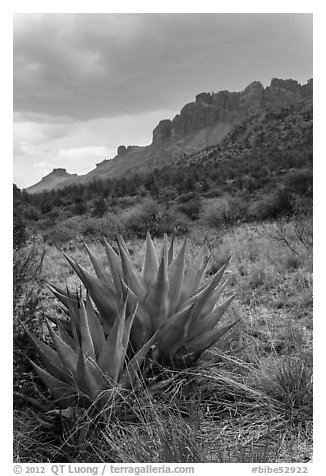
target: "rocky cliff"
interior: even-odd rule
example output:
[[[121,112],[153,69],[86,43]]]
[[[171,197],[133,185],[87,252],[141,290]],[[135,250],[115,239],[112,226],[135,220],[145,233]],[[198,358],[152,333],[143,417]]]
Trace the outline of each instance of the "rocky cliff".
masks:
[[[265,88],[261,83],[257,81],[252,83],[241,92],[237,92],[221,91],[217,93],[202,93],[197,95],[195,101],[184,106],[180,113],[172,120],[162,120],[153,131],[153,144],[157,144],[161,145],[169,141],[176,140],[219,122],[233,122],[257,112],[262,109],[274,106],[281,106],[294,103],[305,97],[312,95],[312,79],[305,85],[301,85],[296,81],[291,79],[285,80],[275,78],[271,80],[271,85]]]
[[[168,119],[161,120],[153,131],[152,143],[146,147],[128,146],[122,145],[118,147],[117,154],[113,159],[96,164],[96,168],[87,174],[82,176],[67,174],[64,169],[56,169],[39,183],[26,190],[32,194],[46,189],[57,188],[74,183],[86,183],[90,181],[122,176],[127,173],[141,172],[160,167],[184,158],[206,148],[220,143],[234,127],[253,115],[264,111],[297,103],[311,97],[313,93],[313,81],[309,80],[306,84],[302,85],[293,79],[286,80],[274,78],[266,88],[258,81],[253,82],[240,92],[220,91],[216,93],[208,93],[204,92],[197,95],[194,102],[187,103],[172,120]]]

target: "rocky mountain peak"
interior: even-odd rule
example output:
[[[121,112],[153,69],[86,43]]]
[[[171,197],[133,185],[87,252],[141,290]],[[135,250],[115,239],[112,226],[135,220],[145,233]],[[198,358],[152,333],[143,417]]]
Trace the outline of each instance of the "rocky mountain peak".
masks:
[[[226,90],[215,93],[202,92],[195,96],[195,101],[187,104],[181,109],[180,114],[176,115],[172,120],[169,119],[161,120],[153,131],[153,139],[152,144],[162,146],[173,140],[181,139],[191,134],[214,124],[218,121],[225,123],[231,123],[243,120],[245,116],[259,111],[268,106],[280,106],[293,103],[312,94],[312,80],[307,82],[307,85],[300,85],[297,80],[273,78],[271,82],[271,85],[265,88],[261,82],[255,81],[250,84],[241,92],[230,92]]]
[[[79,176],[76,174],[71,174],[67,172],[65,168],[54,168],[51,173],[43,177],[41,181],[27,189],[28,193],[37,193],[48,190],[54,189],[56,188],[68,180],[72,178],[73,179]]]
[[[270,110],[282,108],[294,105],[306,100],[311,103],[313,91],[313,81],[309,80],[303,85],[294,80],[273,78],[269,86],[265,88],[260,81],[255,81],[248,85],[243,91],[235,92],[223,90],[216,93],[202,92],[196,95],[194,101],[186,104],[174,118],[161,120],[154,129],[152,143],[147,146],[130,146],[120,145],[114,158],[104,160],[96,165],[94,169],[87,174],[80,176],[67,173],[64,168],[57,168],[37,184],[27,189],[30,194],[63,187],[72,183],[85,183],[95,180],[103,180],[107,178],[120,177],[127,173],[146,171],[173,163],[204,149],[220,144],[229,133],[240,124],[252,117]]]
[[[127,150],[126,146],[122,145],[120,145],[117,150],[117,156],[121,156],[125,154],[127,151]]]
[[[76,174],[68,174],[65,168],[54,168],[51,173],[47,175],[42,178],[42,180],[45,180],[49,178],[47,177],[60,178],[73,175],[78,175]]]

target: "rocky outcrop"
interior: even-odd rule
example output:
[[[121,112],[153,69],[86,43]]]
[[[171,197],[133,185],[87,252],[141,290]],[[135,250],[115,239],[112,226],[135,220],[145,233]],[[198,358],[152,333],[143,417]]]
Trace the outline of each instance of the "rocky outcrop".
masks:
[[[259,111],[266,107],[273,106],[281,106],[294,103],[304,98],[312,95],[312,80],[308,81],[306,85],[302,85],[293,79],[286,80],[274,78],[271,82],[271,85],[265,88],[259,81],[255,81],[248,86],[241,92],[237,92],[221,91],[217,93],[208,93],[204,92],[197,95],[194,102],[189,103],[183,107],[179,114],[175,116],[173,120],[166,119],[161,121],[153,131],[153,144],[161,146],[174,140],[177,140],[214,124],[218,121],[223,122],[232,122],[238,120],[242,120],[245,116]]]
[[[127,151],[127,150],[126,146],[122,145],[120,145],[117,150],[117,156],[121,156],[125,154]]]
[[[224,139],[236,126],[254,115],[272,109],[294,104],[312,97],[313,91],[313,81],[309,80],[306,84],[302,85],[291,79],[286,80],[274,78],[266,89],[259,81],[252,82],[242,92],[230,92],[225,90],[214,93],[201,92],[195,97],[195,101],[186,104],[172,120],[168,119],[161,120],[153,131],[153,139],[150,145],[141,147],[120,145],[117,150],[117,155],[111,159],[106,159],[96,165],[95,169],[82,176],[68,174],[64,169],[56,169],[39,183],[27,189],[28,192],[34,193],[55,188],[59,188],[72,183],[85,183],[95,180],[104,180],[108,178],[117,178],[124,175],[149,170],[167,165],[210,147],[220,144]]]
[[[68,174],[65,168],[55,168],[51,173],[41,179],[43,180],[47,179],[52,176],[53,177],[58,177],[56,178],[62,177],[66,177],[67,175],[69,176],[73,174]],[[75,173],[74,175],[76,175]]]
[[[153,144],[158,144],[158,145],[167,141],[172,138],[172,122],[169,118],[165,120],[161,120],[154,130],[153,131]]]
[[[60,188],[70,181],[70,180],[78,177],[78,174],[71,174],[67,173],[66,169],[62,168],[55,168],[51,173],[44,177],[43,177],[41,181],[25,190],[29,193],[40,193],[44,191],[52,190]]]
[[[298,81],[292,79],[282,80],[284,79],[273,78],[270,87],[273,88],[278,88],[282,90],[287,90],[292,92],[293,93],[300,95],[302,86],[298,83]]]

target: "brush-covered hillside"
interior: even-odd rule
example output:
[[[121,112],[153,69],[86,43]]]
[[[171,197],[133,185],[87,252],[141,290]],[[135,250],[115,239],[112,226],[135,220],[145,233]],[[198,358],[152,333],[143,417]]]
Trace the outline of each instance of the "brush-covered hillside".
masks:
[[[147,173],[164,166],[173,166],[178,162],[209,147],[218,145],[242,123],[251,120],[252,116],[262,116],[269,111],[287,106],[295,105],[312,99],[313,86],[312,79],[303,85],[294,80],[283,80],[274,78],[266,88],[259,82],[255,81],[239,92],[220,91],[216,93],[201,93],[196,96],[195,101],[185,105],[173,119],[163,119],[154,129],[152,135],[152,143],[147,146],[119,146],[115,157],[110,160],[106,159],[96,165],[94,169],[85,175],[69,174],[63,169],[55,169],[38,183],[28,188],[26,192],[34,194],[61,188],[70,185],[90,184],[92,181],[123,178],[127,173],[129,177],[138,173]]]
[[[15,214],[31,233],[38,233],[51,242],[59,244],[77,235],[99,237],[106,228],[113,234],[119,230],[131,235],[143,236],[147,228],[156,236],[176,228],[185,233],[199,223],[207,223],[214,226],[227,226],[234,223],[258,221],[308,212],[312,207],[312,161],[313,115],[312,100],[309,96],[289,105],[278,105],[267,110],[256,111],[232,128],[220,143],[183,157],[170,164],[152,168],[146,172],[139,170],[132,175],[92,181],[88,183],[75,183],[61,189],[32,194],[15,188]]]

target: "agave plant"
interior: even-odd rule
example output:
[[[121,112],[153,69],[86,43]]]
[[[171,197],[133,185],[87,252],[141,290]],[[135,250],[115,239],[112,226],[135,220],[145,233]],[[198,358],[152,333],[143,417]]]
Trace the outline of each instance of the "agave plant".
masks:
[[[121,309],[116,311],[116,317],[107,337],[87,294],[86,300],[77,297],[69,302],[69,331],[61,322],[57,320],[58,332],[54,331],[48,322],[48,329],[55,348],[51,347],[26,330],[30,338],[35,346],[43,364],[43,368],[32,362],[33,367],[58,404],[63,408],[80,406],[85,407],[94,404],[99,411],[109,402],[113,394],[113,390],[119,388],[130,388],[136,383],[137,375],[144,360],[156,337],[155,333],[130,360],[127,356],[127,352],[129,345],[130,331],[137,312],[137,305],[127,317],[127,296],[125,296]]]
[[[198,256],[194,263],[188,264],[186,258],[187,239],[175,256],[173,237],[170,245],[166,234],[159,254],[157,253],[150,234],[147,233],[144,259],[141,271],[136,270],[125,242],[121,236],[117,237],[118,252],[104,239],[104,243],[109,265],[109,271],[102,266],[89,247],[85,246],[95,271],[95,276],[88,272],[74,260],[65,255],[68,261],[83,283],[96,307],[98,321],[102,326],[96,325],[97,331],[108,338],[116,327],[117,308],[123,296],[127,296],[125,303],[127,313],[133,316],[130,326],[129,351],[137,355],[138,349],[147,349],[148,343],[155,344],[155,358],[162,363],[171,362],[175,365],[182,363],[186,365],[194,361],[207,349],[216,343],[236,322],[232,322],[220,325],[221,318],[234,298],[234,294],[217,306],[217,302],[225,287],[226,281],[221,285],[222,278],[229,261],[229,258],[205,286],[200,287],[207,265],[203,260],[202,254]],[[70,291],[52,285],[51,289],[60,300],[71,317],[68,324],[55,319],[62,333],[65,325],[65,330],[70,337],[73,330],[74,316],[78,312],[79,298],[71,295]],[[96,317],[92,311],[92,323]]]

